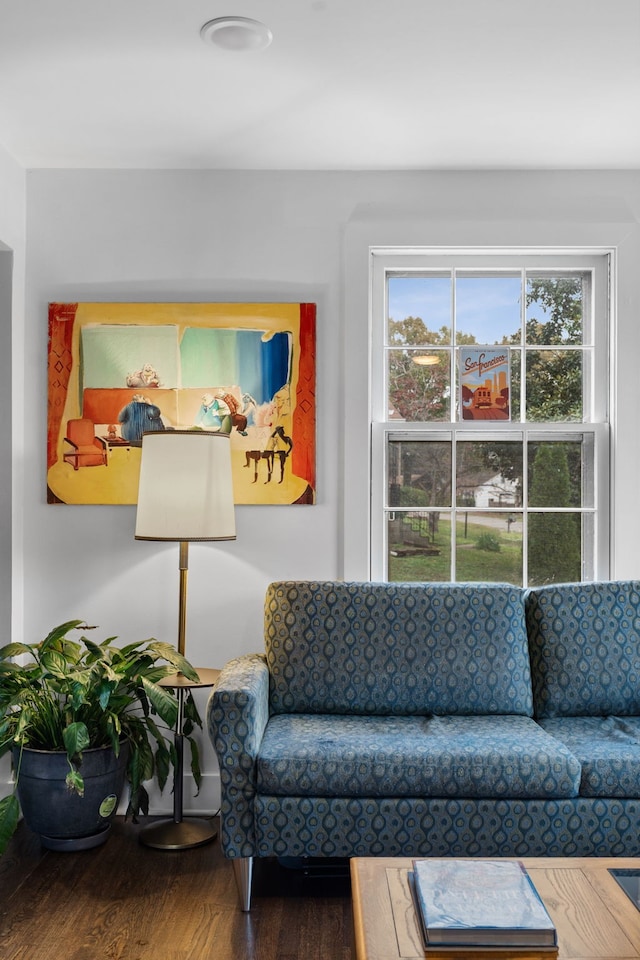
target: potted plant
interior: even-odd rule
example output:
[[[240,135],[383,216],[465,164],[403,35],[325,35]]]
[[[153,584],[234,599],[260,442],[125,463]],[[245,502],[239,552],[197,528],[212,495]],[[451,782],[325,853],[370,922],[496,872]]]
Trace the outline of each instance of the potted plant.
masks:
[[[152,639],[117,647],[112,637],[99,644],[83,635],[77,641],[70,638],[71,631],[92,629],[78,619],[58,626],[38,644],[12,643],[0,648],[0,756],[12,751],[15,783],[12,792],[0,800],[0,855],[17,827],[21,807],[26,822],[40,834],[44,844],[55,849],[75,849],[97,845],[105,839],[125,778],[130,788],[127,815],[147,814],[149,799],[144,783],[155,777],[162,791],[175,760],[173,736],[178,715],[178,702],[172,691],[159,685],[159,680],[178,671],[197,682],[197,672],[173,646]],[[183,733],[191,742],[191,767],[197,787],[201,782],[198,747],[192,736],[194,724],[203,725],[191,694],[185,700]],[[49,826],[49,814],[62,817],[63,824]],[[42,767],[52,762],[52,773]],[[113,775],[114,785],[106,781]]]

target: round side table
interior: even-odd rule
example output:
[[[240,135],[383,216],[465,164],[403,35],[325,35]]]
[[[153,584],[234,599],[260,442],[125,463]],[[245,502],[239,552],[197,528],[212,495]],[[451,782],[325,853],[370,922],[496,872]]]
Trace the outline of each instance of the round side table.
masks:
[[[190,680],[181,673],[169,675],[160,681],[159,686],[176,690],[178,702],[178,714],[174,739],[176,758],[174,773],[173,806],[173,818],[156,821],[147,825],[140,830],[139,839],[142,844],[156,849],[167,850],[187,849],[203,845],[215,839],[217,832],[206,819],[183,816],[184,738],[182,732],[183,726],[185,693],[191,689],[215,686],[220,674],[219,669],[196,668],[199,678],[198,682]]]

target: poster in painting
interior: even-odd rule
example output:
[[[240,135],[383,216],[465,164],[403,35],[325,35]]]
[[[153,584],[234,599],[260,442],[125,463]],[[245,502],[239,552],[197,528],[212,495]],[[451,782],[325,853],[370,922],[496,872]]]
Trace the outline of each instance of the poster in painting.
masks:
[[[315,502],[315,303],[98,303],[49,303],[48,351],[47,502],[71,504],[136,504],[142,431],[181,429],[222,431],[230,434],[235,503],[240,504],[311,504]]]
[[[460,386],[460,420],[510,420],[510,360],[508,348],[498,348],[473,345],[475,346],[459,348]]]

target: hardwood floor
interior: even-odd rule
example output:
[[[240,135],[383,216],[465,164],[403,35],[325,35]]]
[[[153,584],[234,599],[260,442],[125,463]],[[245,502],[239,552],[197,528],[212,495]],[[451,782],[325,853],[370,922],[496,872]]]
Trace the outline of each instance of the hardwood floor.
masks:
[[[253,907],[248,915],[239,910],[232,868],[221,854],[218,840],[199,848],[182,851],[158,851],[142,846],[137,839],[138,826],[116,819],[107,843],[93,850],[75,853],[43,851],[36,837],[22,824],[4,856],[0,858],[0,959],[7,960],[260,960],[350,960],[352,953],[352,921],[349,879],[346,865],[338,865],[335,876],[306,876],[303,871],[285,868],[275,860],[255,863]]]

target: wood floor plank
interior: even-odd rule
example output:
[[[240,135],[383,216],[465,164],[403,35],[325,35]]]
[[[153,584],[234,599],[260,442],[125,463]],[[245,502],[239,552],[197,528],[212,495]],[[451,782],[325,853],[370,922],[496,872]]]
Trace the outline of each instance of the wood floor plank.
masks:
[[[94,850],[73,853],[45,851],[22,823],[0,863],[0,957],[4,960],[136,960],[350,960],[352,954],[352,929],[350,887],[346,869],[330,877],[306,876],[303,871],[286,869],[275,861],[256,862],[253,904],[250,914],[239,911],[233,871],[221,853],[218,841],[189,851],[158,851],[141,845],[137,838],[139,826],[117,819],[107,842]]]

